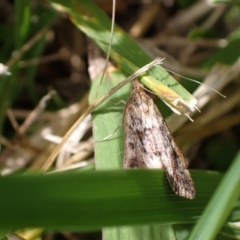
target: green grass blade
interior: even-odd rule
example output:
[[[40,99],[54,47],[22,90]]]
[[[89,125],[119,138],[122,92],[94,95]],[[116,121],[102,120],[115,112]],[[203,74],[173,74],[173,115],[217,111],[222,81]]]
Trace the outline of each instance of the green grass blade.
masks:
[[[83,0],[79,1],[75,0],[68,1],[60,0],[53,0],[50,2],[60,4],[62,11],[69,14],[71,19],[77,27],[96,42],[101,49],[106,52],[109,44],[111,22],[108,16],[103,12],[90,0]],[[141,67],[149,63],[152,59],[129,37],[121,28],[116,26],[114,32],[112,48],[110,55],[113,60],[118,63],[124,73],[129,75],[132,74]],[[161,67],[155,67],[149,71],[150,77],[141,78],[141,81],[148,87],[155,92],[156,88],[152,85],[158,83],[160,89],[163,84],[182,97],[186,103],[192,103],[194,97],[189,93],[173,78]],[[155,78],[156,82],[153,82]]]
[[[15,24],[15,47],[18,49],[23,44],[27,37],[29,33],[30,29],[31,18],[31,14],[30,1],[28,0],[17,0],[15,3],[15,17],[16,15]]]
[[[226,220],[240,195],[240,152],[239,152],[226,174],[224,176],[222,180],[210,201],[201,218],[193,230],[190,237],[191,240],[210,239],[214,239]]]
[[[157,239],[155,240],[163,239],[174,240],[176,239],[175,234],[172,228],[167,225],[162,224],[164,225],[143,226],[139,227],[122,227],[116,228],[104,229],[103,235],[104,239],[121,240],[119,239],[130,240],[135,240],[143,239],[145,240],[150,239],[152,240]]]
[[[189,200],[176,196],[168,184],[165,173],[160,170],[131,170],[125,171],[113,170],[111,171],[105,171],[55,174],[42,175],[8,176],[0,179],[0,190],[1,200],[0,211],[1,221],[0,228],[1,230],[31,227],[43,227],[48,229],[63,230],[79,230],[83,231],[96,230],[105,227],[137,225],[167,224],[172,223],[194,222],[202,212],[207,203],[222,177],[222,175],[214,172],[194,171],[191,173],[196,184],[197,196],[195,200]]]
[[[127,101],[129,94],[130,88],[129,84],[117,91],[117,92],[101,105],[92,113],[93,121],[93,133],[95,141],[101,140],[108,136],[109,136],[109,139],[99,142],[95,142],[95,149],[96,169],[102,170],[105,169],[122,169],[123,163],[122,164],[123,156],[123,145],[124,141],[123,136],[123,126],[121,126],[122,122],[123,114],[125,106],[121,101]],[[104,87],[100,87],[99,95],[101,96],[110,90],[114,86],[118,84],[125,76],[120,72],[116,70],[109,73],[107,73],[104,78]],[[93,81],[91,90],[90,95],[90,102],[91,102],[96,90],[100,80],[101,76]],[[118,130],[114,132],[117,128]]]
[[[115,105],[114,103],[118,103],[122,100],[127,100],[129,93],[129,84],[121,89],[96,110],[92,113],[93,119],[93,131],[95,140],[102,139],[113,132],[115,129],[120,128],[108,140],[95,143],[95,149],[96,169],[122,169],[123,163],[122,164],[123,156],[123,142],[124,144],[122,127],[120,124],[122,120],[122,114],[125,106],[122,104]],[[169,225],[165,224],[166,225],[159,225],[139,227],[111,228],[104,228],[103,232],[104,240],[111,239],[137,240],[141,238],[155,240],[162,239],[160,238],[163,234],[165,239],[174,239],[174,231]],[[111,72],[106,74],[104,80],[104,88],[100,88],[99,96],[100,96],[106,93],[124,77],[120,72],[111,70]],[[99,83],[100,77],[93,82],[93,84],[90,99],[94,96],[95,90]],[[114,155],[114,158],[110,157]]]

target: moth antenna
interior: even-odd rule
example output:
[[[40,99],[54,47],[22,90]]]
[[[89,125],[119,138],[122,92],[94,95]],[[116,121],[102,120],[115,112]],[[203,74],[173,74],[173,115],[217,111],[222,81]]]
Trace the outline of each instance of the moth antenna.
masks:
[[[213,91],[214,92],[221,96],[221,97],[226,98],[226,96],[222,94],[215,89],[209,86],[194,79],[188,78],[177,73],[166,68],[163,68],[169,72],[174,74],[187,80],[189,80],[196,83],[200,85],[203,85],[207,87]]]
[[[105,141],[114,135],[117,131],[118,130],[119,130],[122,125],[122,123],[119,125],[118,126],[113,132],[102,139],[94,141],[94,143],[97,143]]]

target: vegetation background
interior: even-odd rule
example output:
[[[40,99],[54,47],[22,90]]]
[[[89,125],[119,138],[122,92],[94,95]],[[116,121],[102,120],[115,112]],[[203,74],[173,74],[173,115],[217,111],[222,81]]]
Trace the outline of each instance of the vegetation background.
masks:
[[[240,115],[239,111],[240,27],[240,10],[238,1],[222,2],[175,0],[152,1],[132,0],[116,1],[116,24],[111,54],[112,62],[108,64],[105,76],[98,93],[98,97],[108,92],[111,88],[155,57],[165,57],[164,67],[181,75],[204,82],[227,97],[223,98],[205,86],[200,87],[195,94],[201,112],[192,116],[194,122],[187,121],[186,116],[171,115],[172,111],[156,96],[152,95],[163,115],[167,120],[176,140],[183,152],[189,165],[193,178],[196,185],[197,195],[195,200],[182,199],[175,195],[168,185],[164,172],[160,170],[139,170],[121,171],[123,155],[123,126],[106,141],[94,143],[93,139],[100,140],[112,133],[120,125],[124,108],[124,104],[115,104],[130,97],[130,84],[122,88],[92,113],[92,120],[88,116],[77,128],[54,162],[49,157],[53,152],[56,145],[82,114],[86,113],[88,105],[92,100],[104,70],[107,49],[110,41],[110,30],[112,14],[112,0],[69,0],[36,1],[24,0],[0,0],[0,62],[9,68],[7,73],[2,65],[0,85],[0,107],[1,147],[0,164],[2,177],[0,181],[0,228],[2,238],[47,239],[112,239],[239,239],[239,210],[240,180],[239,131]],[[197,89],[198,85],[177,75],[173,75],[190,93]],[[176,84],[166,82],[173,89]],[[48,171],[55,174],[38,173]]]

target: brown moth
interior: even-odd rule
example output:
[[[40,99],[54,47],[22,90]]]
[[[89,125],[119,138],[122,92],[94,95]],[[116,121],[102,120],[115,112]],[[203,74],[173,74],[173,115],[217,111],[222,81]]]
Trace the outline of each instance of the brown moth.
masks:
[[[182,154],[174,140],[166,123],[158,109],[149,95],[147,95],[143,88],[143,85],[134,79],[133,83],[131,96],[127,103],[125,110],[125,142],[124,165],[125,168],[165,168],[168,180],[174,192],[180,196],[190,199],[195,198],[195,190],[194,183],[186,166],[184,158]]]

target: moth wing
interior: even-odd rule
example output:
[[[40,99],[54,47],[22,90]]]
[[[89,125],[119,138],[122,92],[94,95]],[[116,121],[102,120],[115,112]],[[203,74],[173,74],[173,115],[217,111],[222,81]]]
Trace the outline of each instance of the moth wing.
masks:
[[[156,118],[158,121],[158,133],[154,136],[156,137],[155,141],[158,146],[157,146],[159,153],[160,158],[164,168],[165,168],[166,172],[169,182],[175,193],[183,197],[191,199],[195,198],[195,190],[194,183],[186,166],[184,157],[178,147],[173,138],[167,125],[161,115],[157,107],[154,105],[155,112],[158,117]]]
[[[151,118],[149,115],[149,105],[153,104],[152,99],[147,95],[143,92],[139,92],[135,97],[130,98],[127,104],[125,111],[125,146],[124,167],[129,168],[135,167],[138,168],[147,168],[145,167],[154,168],[161,168],[162,166],[160,159],[158,155],[157,146],[154,141],[155,139],[152,133],[152,125]],[[140,97],[144,97],[144,101],[139,101]],[[151,104],[148,104],[150,100]]]
[[[145,168],[146,166],[145,162],[144,161],[144,156],[140,156],[139,147],[139,142],[138,138],[141,133],[140,134],[139,127],[140,121],[140,117],[135,114],[132,114],[137,110],[135,105],[134,104],[135,100],[134,98],[130,98],[130,99],[127,103],[125,110],[125,142],[124,163],[124,167],[127,168]]]
[[[124,163],[124,167],[129,168],[133,167],[142,168],[146,167],[149,168],[165,168],[169,182],[176,194],[191,199],[195,198],[195,188],[189,172],[186,167],[184,157],[176,144],[167,126],[158,109],[151,98],[142,90],[138,82],[134,82],[132,95],[125,108],[125,144]]]

